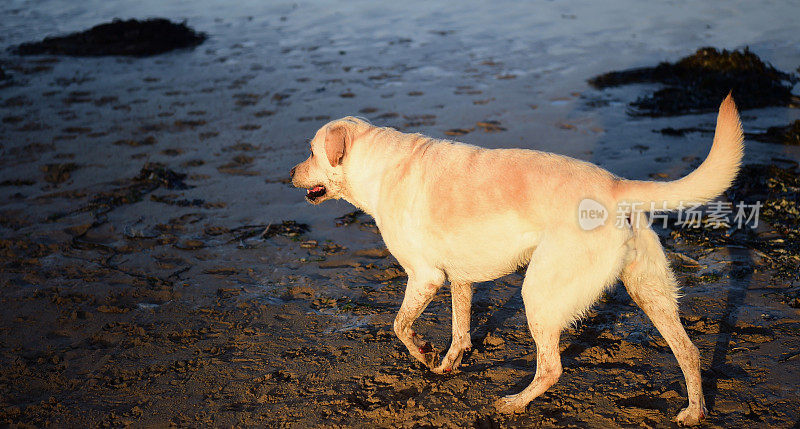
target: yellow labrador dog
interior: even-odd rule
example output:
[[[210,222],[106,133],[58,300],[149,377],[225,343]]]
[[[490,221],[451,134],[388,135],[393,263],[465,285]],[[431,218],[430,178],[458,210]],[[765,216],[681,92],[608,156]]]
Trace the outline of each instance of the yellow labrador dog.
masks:
[[[708,157],[696,170],[680,180],[665,182],[626,180],[590,163],[554,154],[522,149],[489,149],[378,127],[353,116],[330,122],[319,130],[311,142],[311,156],[291,170],[293,186],[307,188],[306,199],[315,205],[329,199],[345,199],[374,218],[386,245],[409,276],[404,298],[393,329],[412,355],[436,373],[450,372],[460,364],[464,351],[470,349],[470,312],[473,283],[496,279],[528,264],[521,291],[528,324],[537,348],[537,362],[534,380],[522,392],[501,398],[494,404],[501,413],[523,411],[528,403],[551,387],[562,373],[558,342],[562,329],[582,316],[617,279],[621,279],[634,301],[644,310],[671,348],[685,376],[689,405],[676,416],[678,424],[696,425],[706,414],[702,392],[699,353],[681,326],[677,307],[678,287],[656,234],[648,226],[641,211],[666,211],[713,200],[728,188],[738,172],[743,154],[743,134],[736,106],[729,94],[719,109],[715,136]],[[412,330],[412,325],[446,280],[450,282],[453,320],[451,346],[443,358]],[[601,223],[588,228],[580,222],[587,213],[579,209],[586,200],[591,200],[592,216]],[[622,223],[611,220],[622,209]]]

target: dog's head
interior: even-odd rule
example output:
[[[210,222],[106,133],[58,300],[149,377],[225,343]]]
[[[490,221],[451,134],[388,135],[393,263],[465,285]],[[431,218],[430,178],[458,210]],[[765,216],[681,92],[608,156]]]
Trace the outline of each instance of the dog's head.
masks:
[[[292,184],[297,188],[307,188],[306,199],[313,204],[318,204],[329,199],[342,198],[345,184],[343,166],[355,139],[369,123],[363,120],[353,117],[347,117],[329,123],[319,129],[310,143],[311,154],[309,158],[292,168],[291,173]]]

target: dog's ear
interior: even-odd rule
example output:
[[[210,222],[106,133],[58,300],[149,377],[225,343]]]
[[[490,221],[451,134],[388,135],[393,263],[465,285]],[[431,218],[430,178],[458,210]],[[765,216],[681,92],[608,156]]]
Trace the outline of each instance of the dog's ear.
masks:
[[[331,166],[335,167],[340,165],[346,149],[349,145],[350,133],[346,126],[341,124],[329,127],[326,134],[325,145],[325,149],[327,157]]]

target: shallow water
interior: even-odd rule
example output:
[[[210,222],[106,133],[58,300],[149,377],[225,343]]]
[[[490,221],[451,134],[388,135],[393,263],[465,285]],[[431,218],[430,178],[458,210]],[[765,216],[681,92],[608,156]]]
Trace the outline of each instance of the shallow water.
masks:
[[[226,198],[249,203],[239,211],[247,216],[279,220],[288,209],[301,215],[296,219],[309,222],[349,209],[340,204],[318,209],[304,204],[298,193],[278,184],[263,185],[262,178],[284,178],[289,167],[305,156],[304,140],[329,119],[357,113],[375,122],[441,137],[446,129],[474,127],[476,121],[497,120],[508,130],[500,133],[473,132],[458,139],[489,147],[522,147],[546,150],[590,160],[626,177],[643,177],[652,172],[682,173],[690,167],[680,160],[687,155],[703,157],[710,143],[707,135],[676,139],[651,133],[651,129],[713,123],[713,114],[683,118],[631,120],[624,114],[627,102],[647,90],[640,87],[601,92],[590,89],[585,80],[602,72],[680,58],[703,46],[750,49],[782,70],[793,70],[800,55],[800,41],[793,18],[796,4],[744,2],[697,3],[585,2],[521,5],[514,2],[468,3],[459,7],[421,2],[378,4],[370,2],[287,4],[242,3],[236,7],[214,2],[130,2],[119,5],[92,1],[66,4],[62,2],[13,2],[3,5],[4,46],[37,39],[45,35],[76,31],[113,18],[160,16],[186,21],[196,29],[209,33],[211,39],[197,49],[142,59],[93,58],[61,60],[51,73],[18,77],[28,84],[4,89],[4,99],[23,93],[32,103],[22,109],[27,118],[47,124],[63,109],[62,94],[79,89],[118,98],[120,104],[132,103],[130,112],[76,105],[77,117],[69,125],[115,131],[109,136],[93,140],[92,150],[79,155],[102,170],[126,174],[139,169],[117,146],[100,145],[109,139],[145,135],[135,127],[159,121],[159,113],[171,112],[176,119],[201,109],[206,126],[174,136],[174,145],[186,146],[182,156],[154,158],[175,162],[220,150],[226,143],[243,141],[270,148],[269,156],[258,159],[254,168],[260,176],[229,182],[215,180],[206,187],[210,193],[225,192]],[[744,114],[747,131],[785,123],[798,116],[796,111],[768,110]],[[758,160],[784,149],[750,142],[748,160]],[[250,93],[256,105],[237,107],[235,94]],[[198,131],[219,131],[223,135],[198,142]],[[597,109],[586,107],[586,100],[609,100],[607,107]],[[6,129],[5,138],[14,142],[29,136]],[[275,111],[274,116],[257,118],[252,113],[262,110]],[[54,124],[42,137],[57,135],[62,127]],[[83,84],[58,82],[58,78],[84,80]],[[358,113],[366,106],[378,109],[373,113]],[[259,129],[239,130],[239,126],[253,124]],[[413,120],[421,115],[435,115],[435,119]],[[7,62],[32,61],[6,56]],[[276,104],[274,94],[289,95]],[[57,95],[41,96],[44,91],[60,91]],[[637,145],[650,146],[645,152],[633,147]],[[22,113],[17,106],[4,112]],[[381,116],[397,112],[395,119]],[[668,156],[669,162],[654,161]]]

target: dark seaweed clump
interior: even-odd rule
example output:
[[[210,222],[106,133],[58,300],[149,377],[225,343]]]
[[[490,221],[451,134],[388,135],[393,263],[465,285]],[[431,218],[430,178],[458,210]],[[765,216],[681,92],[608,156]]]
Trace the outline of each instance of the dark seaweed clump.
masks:
[[[797,120],[785,126],[777,126],[769,127],[765,132],[759,133],[745,133],[746,138],[763,142],[787,145],[800,145],[800,120]],[[682,137],[689,133],[693,133],[697,132],[701,133],[714,134],[714,128],[691,127],[683,128],[676,128],[668,127],[655,131],[665,135],[677,137]]]
[[[612,72],[597,76],[588,81],[597,89],[637,83],[662,83],[667,86],[650,95],[644,96],[631,103],[636,110],[633,114],[651,116],[664,116],[715,111],[727,93],[731,90],[741,110],[771,106],[789,106],[797,100],[791,93],[792,86],[798,80],[795,75],[782,72],[767,64],[748,49],[721,52],[711,47],[705,47],[675,63],[662,62],[655,67],[640,68]]]
[[[290,237],[295,237],[311,230],[307,224],[297,223],[296,221],[286,220],[279,224],[269,224],[262,234],[262,238],[267,239],[280,235]]]
[[[135,183],[154,189],[160,186],[164,186],[168,189],[177,189],[182,190],[190,188],[184,182],[187,174],[175,172],[167,168],[164,164],[152,162],[147,162],[142,168],[139,174],[134,180]]]
[[[751,136],[756,140],[771,143],[775,143],[789,145],[800,145],[800,120],[797,120],[787,126],[776,126],[768,128],[765,133],[757,134]]]
[[[133,19],[123,21],[118,19],[95,26],[88,30],[57,37],[48,37],[39,42],[23,43],[14,49],[15,53],[21,55],[33,55],[46,54],[80,56],[100,56],[109,55],[142,56],[154,55],[181,48],[193,47],[202,43],[206,38],[206,34],[196,32],[184,23],[177,24],[161,17],[141,21]]]
[[[107,212],[116,207],[141,201],[145,195],[150,193],[161,187],[168,189],[186,190],[190,187],[183,182],[187,175],[172,171],[162,164],[149,162],[142,167],[138,175],[123,186],[107,192],[100,192],[90,201],[89,205],[77,211],[92,211],[98,213]]]

